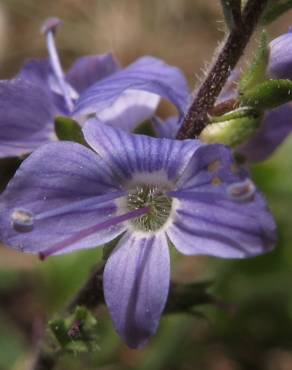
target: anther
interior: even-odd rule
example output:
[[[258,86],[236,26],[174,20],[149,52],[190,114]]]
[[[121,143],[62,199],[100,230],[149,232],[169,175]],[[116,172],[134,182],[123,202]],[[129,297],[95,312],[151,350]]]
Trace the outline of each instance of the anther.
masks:
[[[61,90],[67,106],[70,112],[73,110],[74,106],[70,94],[70,89],[68,85],[65,80],[64,72],[63,72],[62,68],[58,54],[55,43],[55,38],[54,38],[56,31],[57,27],[62,23],[58,18],[48,18],[44,23],[41,29],[42,33],[45,35],[46,39],[48,52],[51,65],[57,81]]]
[[[51,32],[55,33],[57,29],[62,23],[62,22],[59,18],[55,17],[50,17],[52,18],[48,18],[43,24],[41,28],[41,33],[45,35],[49,32]]]
[[[34,225],[34,217],[32,213],[26,210],[22,209],[14,209],[11,215],[11,219],[13,228],[17,231],[22,233],[29,232],[33,229]]]
[[[233,184],[228,186],[227,189],[227,193],[230,198],[234,200],[243,202],[252,200],[256,191],[256,187],[250,179],[245,179],[245,180]]]

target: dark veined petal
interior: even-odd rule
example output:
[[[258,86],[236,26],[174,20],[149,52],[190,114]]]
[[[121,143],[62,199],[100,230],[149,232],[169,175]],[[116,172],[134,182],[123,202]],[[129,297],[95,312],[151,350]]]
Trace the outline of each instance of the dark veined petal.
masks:
[[[7,187],[0,197],[0,232],[2,241],[7,245],[25,252],[38,253],[48,249],[62,252],[68,252],[76,249],[94,247],[112,239],[125,229],[123,225],[114,223],[110,224],[104,223],[117,215],[117,207],[114,199],[122,196],[121,189],[115,183],[107,165],[93,152],[81,145],[70,142],[57,142],[42,146],[24,161]],[[94,226],[103,225],[102,231],[94,232]]]
[[[105,109],[110,106],[119,98],[121,94],[127,90],[140,90],[158,95],[172,102],[177,108],[181,114],[184,112],[188,103],[188,89],[186,80],[182,73],[178,68],[168,65],[162,61],[153,57],[147,56],[139,59],[131,65],[107,78],[103,79],[84,91],[77,102],[73,115],[79,117],[87,114],[100,113]]]
[[[276,227],[272,216],[268,209],[266,204],[254,185],[246,176],[246,172],[235,167],[229,150],[221,145],[208,145],[197,150],[180,180],[177,191],[170,192],[172,196],[177,199],[176,208],[170,225],[167,231],[168,236],[179,251],[187,255],[198,254],[209,255],[227,258],[240,258],[249,257],[269,251],[276,245]]]
[[[163,172],[171,180],[175,180],[182,172],[196,149],[202,144],[197,140],[188,140],[182,141],[166,139],[159,139],[141,135],[130,134],[120,129],[113,128],[107,125],[99,123],[95,120],[91,121],[89,120],[86,124],[83,130],[85,138],[88,143],[109,165],[114,173],[121,179],[131,179],[134,173],[144,173]]]
[[[66,79],[75,89],[79,94],[101,79],[105,78],[118,71],[120,68],[119,64],[112,53],[106,53],[108,54],[96,55],[91,55],[82,57],[77,59],[69,70],[66,75]]]
[[[135,234],[131,235],[128,232],[120,241],[118,245],[109,258],[106,264],[104,274],[104,289],[105,299],[117,331],[130,347],[135,348],[145,345],[150,337],[156,332],[159,322],[160,317],[165,306],[168,294],[170,278],[170,267],[169,254],[166,236],[162,233],[152,236],[143,237]]]
[[[19,156],[31,152],[41,145],[51,140],[53,136],[54,128],[53,124],[54,120],[54,115],[56,111],[54,106],[45,90],[34,84],[22,79],[15,79],[0,82],[0,129],[1,133],[0,138],[0,157]]]
[[[239,151],[246,156],[249,161],[261,161],[266,159],[270,156],[292,131],[292,103],[287,103],[270,111],[266,113],[261,126],[259,130],[254,137],[249,140],[246,144],[242,145]]]

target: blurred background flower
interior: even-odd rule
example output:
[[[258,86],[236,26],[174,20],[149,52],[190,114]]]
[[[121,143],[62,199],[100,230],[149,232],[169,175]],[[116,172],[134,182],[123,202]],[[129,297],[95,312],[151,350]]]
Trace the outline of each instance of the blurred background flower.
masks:
[[[208,278],[216,280],[212,291],[223,301],[233,306],[223,304],[219,307],[202,307],[200,311],[204,318],[190,315],[168,315],[163,318],[159,331],[148,347],[142,350],[129,350],[120,340],[114,330],[105,307],[101,307],[96,311],[100,333],[99,350],[88,356],[64,357],[56,370],[66,369],[143,370],[252,370],[292,370],[292,217],[292,140],[291,135],[268,161],[253,166],[252,170],[255,182],[266,195],[279,226],[279,247],[269,255],[243,261],[225,261],[204,257],[191,257],[173,256],[172,274],[175,280],[185,282]],[[206,61],[210,61],[214,49],[222,38],[224,26],[219,1],[190,0],[52,0],[0,0],[0,79],[11,78],[19,69],[25,58],[46,56],[45,43],[39,30],[42,23],[48,16],[57,16],[65,22],[56,38],[64,66],[68,67],[75,58],[85,54],[104,53],[112,49],[124,66],[142,55],[151,54],[181,68],[185,73],[192,87],[202,76]],[[60,309],[85,280],[92,266],[101,258],[100,251],[94,250],[52,258],[42,264],[34,257],[20,254],[0,247],[0,369],[28,370],[33,357],[42,320]],[[292,22],[291,11],[268,27],[270,39],[284,33]],[[168,115],[174,112],[164,102],[160,108],[162,114]],[[252,51],[253,42],[247,54]]]

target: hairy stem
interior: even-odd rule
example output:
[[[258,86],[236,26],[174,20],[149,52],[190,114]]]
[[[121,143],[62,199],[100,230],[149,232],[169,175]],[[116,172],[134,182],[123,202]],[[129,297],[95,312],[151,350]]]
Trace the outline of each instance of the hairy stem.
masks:
[[[227,80],[231,72],[236,65],[242,54],[264,10],[268,0],[248,0],[243,12],[240,25],[233,28],[226,40],[215,62],[212,66],[209,73],[196,94],[195,98],[186,115],[183,123],[178,133],[177,138],[179,139],[196,138],[208,124],[208,113],[212,108],[216,100]]]
[[[240,24],[241,24],[241,0],[221,0],[222,7],[226,22],[230,29],[232,29]]]

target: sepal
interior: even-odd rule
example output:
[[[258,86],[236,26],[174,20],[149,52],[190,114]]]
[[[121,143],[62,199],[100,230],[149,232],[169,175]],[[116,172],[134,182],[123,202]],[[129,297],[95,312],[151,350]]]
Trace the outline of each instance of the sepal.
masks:
[[[153,124],[151,120],[147,120],[145,121],[144,121],[136,127],[133,131],[133,133],[137,134],[144,135],[152,137],[156,137],[157,135],[153,126]]]
[[[247,91],[240,97],[240,101],[242,106],[250,106],[258,110],[262,110],[271,109],[286,103],[292,100],[292,81],[284,79],[274,80],[271,79],[260,84]]]
[[[250,67],[242,76],[239,83],[239,89],[241,93],[243,93],[254,87],[260,83],[264,82],[266,78],[266,73],[269,60],[269,49],[267,40],[267,36],[265,31],[263,31],[261,37],[258,50]]]
[[[57,343],[57,347],[59,347],[59,351],[76,354],[85,352],[94,351],[99,348],[97,344],[98,337],[97,324],[96,318],[84,307],[77,306],[74,313],[65,318],[57,318],[49,322],[49,326]]]
[[[57,116],[55,119],[55,131],[57,136],[59,140],[72,141],[87,146],[86,142],[85,142],[81,127],[79,125],[76,121],[70,118],[61,116]]]

